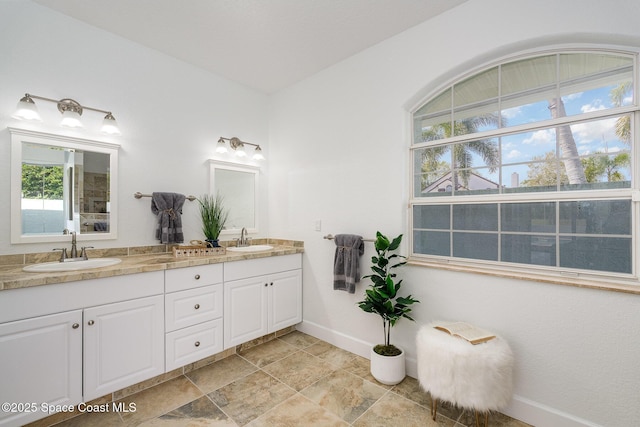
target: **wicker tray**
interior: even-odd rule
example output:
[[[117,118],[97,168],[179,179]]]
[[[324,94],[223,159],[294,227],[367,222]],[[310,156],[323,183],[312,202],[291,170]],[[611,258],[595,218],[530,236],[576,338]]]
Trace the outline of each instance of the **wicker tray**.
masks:
[[[211,247],[204,244],[193,244],[194,242],[193,240],[191,245],[181,246],[175,246],[172,248],[173,256],[176,257],[197,257],[202,256],[223,255],[226,253],[226,249],[223,247]]]

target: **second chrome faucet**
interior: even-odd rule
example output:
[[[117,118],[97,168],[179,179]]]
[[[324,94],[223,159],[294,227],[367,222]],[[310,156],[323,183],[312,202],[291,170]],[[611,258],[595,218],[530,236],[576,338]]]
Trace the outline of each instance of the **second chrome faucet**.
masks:
[[[245,227],[243,227],[241,231],[241,234],[239,239],[237,239],[237,247],[245,247],[250,245],[250,242],[251,238],[247,236],[247,231]]]
[[[77,261],[87,260],[88,258],[86,253],[86,249],[93,248],[92,246],[82,247],[80,256],[78,256],[77,247],[76,232],[69,232],[66,228],[63,234],[71,234],[72,238],[71,245],[71,250],[69,255],[67,255],[67,248],[56,248],[52,250],[60,250],[61,252],[60,262]]]

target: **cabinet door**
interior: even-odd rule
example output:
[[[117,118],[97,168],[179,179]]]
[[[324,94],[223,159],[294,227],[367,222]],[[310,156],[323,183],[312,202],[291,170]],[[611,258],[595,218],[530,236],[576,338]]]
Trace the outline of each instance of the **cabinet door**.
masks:
[[[84,309],[84,399],[87,401],[147,379],[164,372],[164,299],[162,295],[149,297]]]
[[[294,270],[276,274],[270,276],[269,288],[270,290],[269,303],[270,307],[269,314],[269,332],[273,332],[298,323],[302,321],[302,279],[301,270]]]
[[[0,410],[0,426],[17,426],[50,415],[41,411],[42,404],[53,405],[73,405],[82,402],[82,310],[69,312],[0,324],[0,401],[22,406],[9,407],[9,411]],[[32,403],[37,405],[23,406]]]
[[[268,292],[268,279],[264,277],[253,277],[255,278],[244,279],[228,282],[224,286],[224,345],[225,349],[267,334],[268,330],[267,298]]]

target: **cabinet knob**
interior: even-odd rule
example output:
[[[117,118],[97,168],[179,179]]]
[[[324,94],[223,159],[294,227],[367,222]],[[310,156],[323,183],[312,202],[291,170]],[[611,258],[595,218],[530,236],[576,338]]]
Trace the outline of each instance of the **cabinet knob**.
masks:
[[[199,280],[200,278],[200,276],[201,275],[197,274],[194,276],[195,280]]]
[[[265,283],[264,286],[267,287],[268,285],[268,283]]]
[[[200,346],[200,342],[198,341],[195,342],[195,347],[199,347]]]
[[[270,286],[273,286],[273,282],[270,282]]]
[[[74,323],[72,326],[73,329],[77,329],[79,328],[79,324],[78,323]]]
[[[95,325],[93,324],[95,323],[94,320],[89,320],[88,323],[89,326]]]
[[[200,304],[195,304],[194,309],[198,310],[200,308]]]

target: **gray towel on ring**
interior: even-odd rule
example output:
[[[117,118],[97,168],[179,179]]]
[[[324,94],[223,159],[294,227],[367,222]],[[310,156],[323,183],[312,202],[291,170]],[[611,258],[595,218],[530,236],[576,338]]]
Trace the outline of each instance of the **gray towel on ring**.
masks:
[[[180,243],[184,242],[181,217],[183,205],[185,201],[185,195],[176,193],[171,193],[153,192],[152,197],[151,209],[158,219],[155,236],[161,243]]]
[[[357,235],[339,234],[335,236],[336,249],[334,259],[334,282],[333,289],[346,291],[353,294],[355,290],[356,283],[360,281],[360,272],[359,259],[364,252],[364,247],[363,238]]]

